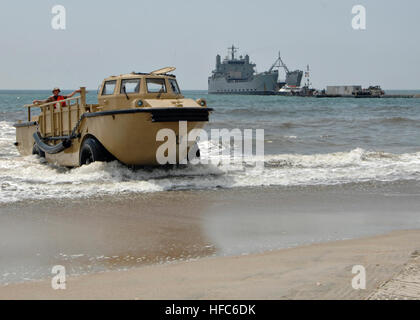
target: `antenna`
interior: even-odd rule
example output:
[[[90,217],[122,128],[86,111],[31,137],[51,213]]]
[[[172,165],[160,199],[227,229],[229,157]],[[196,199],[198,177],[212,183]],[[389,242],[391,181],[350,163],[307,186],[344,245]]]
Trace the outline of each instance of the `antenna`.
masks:
[[[228,55],[231,54],[231,59],[234,60],[234,55],[239,48],[235,47],[234,46],[233,44],[231,48],[230,46],[228,49]]]

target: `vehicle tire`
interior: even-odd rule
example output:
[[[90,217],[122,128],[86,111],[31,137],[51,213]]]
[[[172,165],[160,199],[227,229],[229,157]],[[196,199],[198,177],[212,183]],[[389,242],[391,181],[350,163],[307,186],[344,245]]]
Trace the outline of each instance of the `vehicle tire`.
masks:
[[[80,150],[79,157],[79,162],[80,166],[85,164],[89,164],[96,161],[110,161],[111,157],[108,151],[103,147],[101,143],[92,137],[87,137],[84,141]]]
[[[40,149],[37,144],[34,144],[32,152],[32,154],[37,155],[40,157],[45,158],[45,152]]]

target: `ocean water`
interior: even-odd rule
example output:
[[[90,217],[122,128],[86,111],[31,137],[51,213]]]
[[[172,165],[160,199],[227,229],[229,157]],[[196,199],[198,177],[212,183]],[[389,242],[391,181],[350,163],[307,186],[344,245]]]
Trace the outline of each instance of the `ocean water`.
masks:
[[[80,198],[136,193],[145,193],[175,190],[276,186],[307,186],[363,183],[371,181],[386,182],[420,180],[420,99],[327,99],[268,96],[209,95],[204,91],[186,91],[183,95],[194,99],[203,97],[214,110],[207,129],[217,128],[264,129],[265,135],[265,166],[262,172],[251,167],[228,170],[212,164],[181,167],[169,169],[130,169],[116,162],[106,163],[96,163],[78,168],[70,169],[50,164],[36,156],[21,157],[14,146],[15,136],[14,121],[26,118],[23,105],[49,95],[49,91],[0,91],[0,204],[29,200]],[[96,103],[96,91],[88,92],[88,103]]]
[[[52,265],[64,265],[71,275],[112,270],[120,270],[150,264],[192,259],[214,255],[239,255],[313,243],[372,235],[419,226],[420,146],[420,99],[325,99],[271,96],[207,95],[206,91],[190,91],[183,94],[194,99],[203,97],[214,110],[206,129],[265,129],[264,171],[249,166],[228,169],[213,164],[193,165],[161,169],[155,168],[131,169],[117,162],[92,164],[72,169],[49,164],[37,156],[21,157],[15,147],[14,121],[26,118],[22,105],[49,95],[49,91],[0,91],[0,285],[25,281],[50,278]],[[96,92],[90,92],[87,97],[90,103],[96,103]],[[203,152],[202,156],[211,160],[214,154]]]

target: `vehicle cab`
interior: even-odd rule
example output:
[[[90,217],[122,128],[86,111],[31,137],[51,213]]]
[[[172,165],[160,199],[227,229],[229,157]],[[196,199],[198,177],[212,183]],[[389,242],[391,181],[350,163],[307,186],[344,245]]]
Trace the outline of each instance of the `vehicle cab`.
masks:
[[[180,90],[175,76],[166,73],[175,69],[168,67],[149,73],[137,73],[133,72],[129,74],[124,74],[117,76],[110,76],[104,80],[98,90],[98,103],[101,110],[109,110],[133,108],[161,107],[176,106],[189,106],[194,107],[198,106],[196,102],[190,99],[185,99]]]

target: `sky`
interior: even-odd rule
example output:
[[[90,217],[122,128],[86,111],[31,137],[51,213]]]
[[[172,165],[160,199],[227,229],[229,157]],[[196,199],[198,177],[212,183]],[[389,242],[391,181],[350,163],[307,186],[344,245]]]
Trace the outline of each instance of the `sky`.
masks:
[[[385,89],[420,89],[420,18],[420,0],[299,0],[295,1],[275,0],[215,0],[211,1],[193,0],[161,1],[124,0],[114,1],[48,0],[28,1],[19,0],[9,1],[1,0],[0,8],[0,89],[47,89],[57,86],[68,89],[84,86],[94,90],[106,76],[132,72],[148,72],[167,66],[175,66],[178,80],[182,89],[207,89],[207,79],[214,67],[216,54],[226,55],[228,46],[235,44],[239,49],[238,54],[248,54],[260,72],[270,69],[280,50],[284,61],[290,69],[304,69],[308,63],[311,69],[311,81],[314,87],[323,89],[328,85],[380,85]],[[352,7],[359,4],[366,8],[366,30],[353,30],[352,25]],[[54,15],[51,11],[55,5],[62,5],[66,10],[66,30],[53,30],[51,23]]]

